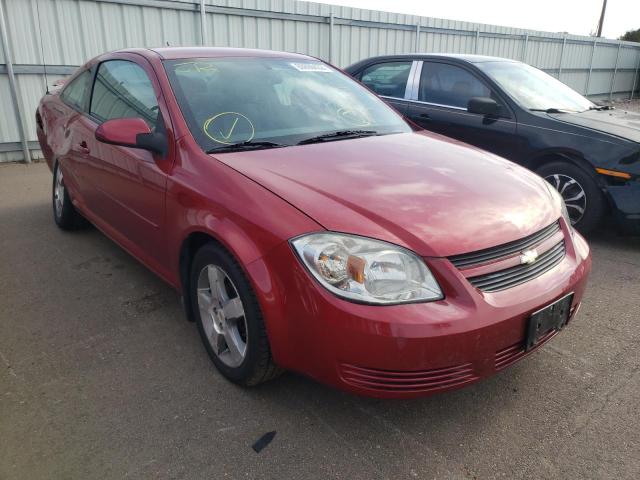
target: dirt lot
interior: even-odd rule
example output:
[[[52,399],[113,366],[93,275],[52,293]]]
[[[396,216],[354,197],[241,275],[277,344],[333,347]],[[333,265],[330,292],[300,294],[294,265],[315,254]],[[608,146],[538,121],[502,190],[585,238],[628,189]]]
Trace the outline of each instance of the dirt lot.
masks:
[[[624,100],[614,101],[612,104],[618,109],[622,110],[626,110],[636,112],[640,112],[640,99],[634,98],[634,100]]]
[[[60,232],[53,224],[49,198],[51,176],[44,164],[0,166],[0,479],[244,478],[303,479],[320,478],[366,479],[435,478],[469,479],[482,478],[532,479],[551,478],[633,479],[640,473],[640,358],[639,354],[640,240],[601,233],[590,238],[594,256],[594,270],[581,313],[566,331],[533,355],[494,377],[463,391],[410,401],[383,401],[356,397],[327,388],[291,373],[261,388],[244,390],[225,381],[209,362],[193,324],[184,321],[177,294],[95,229],[72,234]],[[250,446],[268,431],[277,431],[272,443],[258,454]]]

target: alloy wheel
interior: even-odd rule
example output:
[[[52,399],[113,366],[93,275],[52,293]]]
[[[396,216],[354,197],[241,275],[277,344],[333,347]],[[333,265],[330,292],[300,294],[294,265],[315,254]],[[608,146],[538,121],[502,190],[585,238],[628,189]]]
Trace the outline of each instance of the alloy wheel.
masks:
[[[584,190],[581,184],[576,180],[568,175],[560,174],[553,174],[544,178],[561,194],[565,202],[573,226],[580,221],[584,215],[587,205],[587,198]]]
[[[247,325],[244,308],[237,289],[226,272],[217,266],[211,264],[204,267],[199,274],[197,288],[197,301],[202,325],[208,341],[217,357],[226,365],[234,368],[240,366],[246,357],[247,349]]]

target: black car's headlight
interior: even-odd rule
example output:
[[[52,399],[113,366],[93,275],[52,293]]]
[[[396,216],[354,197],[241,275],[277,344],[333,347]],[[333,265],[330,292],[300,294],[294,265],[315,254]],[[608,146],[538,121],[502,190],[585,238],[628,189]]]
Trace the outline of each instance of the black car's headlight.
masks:
[[[437,282],[423,260],[413,252],[393,244],[354,235],[328,232],[308,234],[291,240],[291,244],[304,264],[316,279],[327,289],[338,296],[355,301],[373,304],[391,304],[434,301],[443,298],[443,294]]]

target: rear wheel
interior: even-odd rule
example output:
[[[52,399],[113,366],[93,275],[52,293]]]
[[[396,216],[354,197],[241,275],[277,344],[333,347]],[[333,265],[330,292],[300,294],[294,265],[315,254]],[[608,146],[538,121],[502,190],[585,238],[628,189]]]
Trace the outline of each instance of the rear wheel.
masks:
[[[249,282],[237,262],[225,249],[214,243],[210,243],[203,246],[196,254],[192,263],[189,295],[201,338],[210,357],[217,368],[225,377],[236,383],[247,386],[259,384],[276,377],[281,373],[281,369],[274,364],[271,355],[270,347],[260,307]]]
[[[540,167],[536,172],[546,180],[560,193],[564,200],[573,226],[584,233],[590,232],[599,225],[604,215],[606,206],[604,197],[594,178],[578,166],[565,162],[551,162]]]
[[[85,219],[78,212],[73,205],[69,196],[68,191],[65,187],[63,173],[57,162],[54,169],[53,181],[52,198],[53,214],[54,220],[58,227],[64,230],[72,230],[84,227],[88,224]]]

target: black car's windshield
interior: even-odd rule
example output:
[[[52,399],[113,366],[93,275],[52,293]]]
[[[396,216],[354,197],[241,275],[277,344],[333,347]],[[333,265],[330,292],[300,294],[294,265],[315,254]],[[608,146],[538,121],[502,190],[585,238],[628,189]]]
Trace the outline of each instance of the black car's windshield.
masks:
[[[500,61],[494,62],[480,62],[475,65],[483,71],[499,85],[517,102],[524,108],[539,111],[549,111],[549,113],[566,112],[582,112],[595,106],[593,103],[557,79],[538,69],[523,63]]]
[[[345,135],[344,132],[368,132],[371,136],[412,131],[401,117],[374,95],[345,75],[321,62],[309,59],[273,58],[237,58],[229,58],[165,61],[164,65],[184,116],[192,133],[202,149],[208,152],[233,151],[236,145],[240,149],[269,148],[269,144],[290,145],[342,139],[365,135]]]

